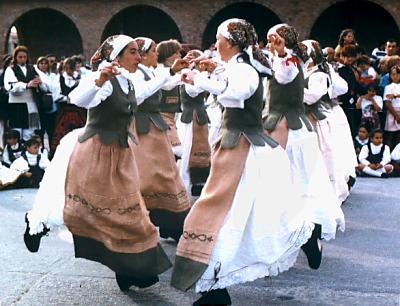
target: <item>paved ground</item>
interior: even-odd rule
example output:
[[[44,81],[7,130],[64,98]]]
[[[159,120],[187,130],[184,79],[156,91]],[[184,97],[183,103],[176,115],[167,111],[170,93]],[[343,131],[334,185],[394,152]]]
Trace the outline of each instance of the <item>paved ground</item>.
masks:
[[[308,268],[305,256],[301,253],[296,264],[292,269],[273,278],[231,287],[229,288],[234,306],[263,305],[400,305],[400,178],[381,179],[377,178],[358,178],[350,196],[343,206],[346,218],[346,233],[338,233],[336,240],[325,243],[323,261],[320,269],[315,271]],[[190,306],[198,296],[192,291],[183,293],[169,286],[170,270],[162,275],[159,283],[149,288],[140,290],[132,289],[127,293],[122,293],[117,286],[112,272],[102,265],[81,259],[74,259],[73,246],[69,241],[68,231],[52,232],[50,236],[43,239],[39,252],[34,254],[27,252],[22,239],[24,228],[24,213],[31,208],[36,189],[0,191],[0,294],[0,306],[11,305],[25,306],[46,305],[83,305],[88,306],[105,305]],[[174,257],[175,245],[171,240],[161,240],[172,261]]]

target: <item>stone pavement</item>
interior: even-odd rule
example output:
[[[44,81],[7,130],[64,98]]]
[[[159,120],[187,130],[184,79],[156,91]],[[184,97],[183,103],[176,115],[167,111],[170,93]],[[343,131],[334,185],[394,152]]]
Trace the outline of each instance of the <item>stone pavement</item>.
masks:
[[[324,243],[323,261],[319,270],[315,271],[308,268],[306,259],[302,251],[294,268],[271,279],[263,279],[229,288],[233,304],[237,306],[260,305],[385,305],[400,306],[400,178],[381,179],[377,178],[358,178],[349,198],[342,206],[346,219],[346,229],[344,233],[339,232],[335,240]],[[24,245],[22,237],[25,228],[24,213],[31,208],[37,189],[0,191],[0,306],[12,305],[23,306],[81,305],[90,306],[104,305],[189,306],[197,299],[197,294],[192,291],[181,292],[169,286],[170,270],[161,275],[159,283],[147,289],[132,289],[126,293],[121,292],[116,284],[113,272],[100,264],[81,259],[75,259],[69,233],[64,230],[53,231],[48,237],[44,237],[39,252],[34,254],[28,252]],[[176,244],[171,240],[162,240],[162,244],[173,261]]]

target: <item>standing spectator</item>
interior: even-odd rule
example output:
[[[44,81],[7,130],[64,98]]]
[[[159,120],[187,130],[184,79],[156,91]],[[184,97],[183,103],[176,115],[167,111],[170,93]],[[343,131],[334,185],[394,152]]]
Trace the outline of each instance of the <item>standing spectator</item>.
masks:
[[[388,146],[383,143],[383,131],[379,129],[371,132],[367,145],[363,146],[360,152],[359,157],[359,161],[358,170],[361,171],[369,176],[379,177],[384,178],[388,178],[394,167],[390,163],[391,159],[390,150]]]
[[[375,63],[375,61],[380,59],[385,56],[386,56],[386,40],[384,39],[380,39],[376,48],[374,48],[371,54],[371,58]]]
[[[357,47],[354,45],[348,45],[343,48],[342,53],[342,57],[344,65],[339,68],[338,71],[339,75],[347,82],[348,86],[348,90],[345,94],[338,96],[339,100],[348,120],[352,134],[352,138],[354,138],[361,120],[361,112],[356,112],[356,108],[355,106],[360,88],[361,87],[359,83],[360,76],[358,71],[354,65],[356,59],[357,51]]]
[[[378,112],[382,111],[383,105],[383,101],[382,97],[376,94],[376,87],[373,85],[369,85],[366,95],[361,95],[358,99],[356,105],[356,109],[361,109],[361,123],[369,126],[371,131],[378,128],[381,128],[380,120]]]
[[[27,140],[35,133],[35,131],[41,128],[40,123],[40,119],[37,104],[39,97],[39,89],[46,91],[47,87],[41,80],[33,65],[30,64],[28,51],[27,47],[21,45],[16,48],[13,53],[11,64],[12,65],[5,70],[4,85],[5,88],[9,93],[10,128],[17,129],[21,132],[22,139]]]
[[[2,154],[1,153],[4,148],[4,135],[5,131],[8,129],[9,107],[9,93],[5,90],[4,85],[4,78],[5,70],[10,66],[12,58],[11,55],[6,55],[3,59],[3,65],[0,74],[0,155]]]
[[[355,37],[355,33],[353,29],[344,29],[341,33],[339,37],[338,45],[335,49],[335,57],[334,57],[337,62],[343,63],[344,61],[342,51],[343,53],[343,48],[347,45],[357,45],[357,43]]]
[[[68,94],[79,85],[78,75],[75,69],[75,61],[70,58],[66,58],[62,63],[62,72],[58,75],[56,77],[53,84],[53,93],[52,91],[53,98],[57,105],[57,112],[55,122],[55,126],[54,135],[51,141],[50,152],[50,156],[53,156],[56,149],[62,137],[74,129],[84,127],[86,120],[86,111],[84,108],[74,105],[68,103]]]
[[[52,54],[47,54],[45,57],[48,59],[49,63],[49,69],[51,74],[52,82],[54,79],[55,75],[59,74],[58,73],[58,64],[56,58],[56,56]]]
[[[360,77],[359,82],[360,83],[362,88],[362,92],[359,94],[364,94],[367,92],[367,88],[373,83],[374,83],[377,77],[377,73],[373,67],[372,68],[370,58],[366,55],[361,55],[356,61],[356,66],[360,73]]]
[[[53,102],[51,109],[47,110],[39,110],[40,117],[41,121],[41,130],[36,133],[40,135],[41,139],[45,139],[44,138],[46,132],[50,146],[54,133],[56,112],[57,108],[55,103]],[[44,94],[51,94],[52,90],[52,84],[54,77],[54,73],[50,73],[50,66],[49,62],[47,58],[42,56],[37,59],[36,67],[37,71],[41,78],[43,83],[48,84],[48,89]]]
[[[204,51],[204,56],[207,58],[212,58],[217,56],[217,53],[215,48],[215,44],[213,43],[211,43],[208,49]]]
[[[400,140],[400,66],[393,66],[390,70],[390,84],[385,87],[383,100],[384,100],[387,110],[387,115],[386,119],[385,128],[386,143],[392,151],[399,142]]]
[[[398,53],[399,49],[397,40],[392,38],[389,38],[386,43],[385,51],[387,56],[391,56],[398,55]]]

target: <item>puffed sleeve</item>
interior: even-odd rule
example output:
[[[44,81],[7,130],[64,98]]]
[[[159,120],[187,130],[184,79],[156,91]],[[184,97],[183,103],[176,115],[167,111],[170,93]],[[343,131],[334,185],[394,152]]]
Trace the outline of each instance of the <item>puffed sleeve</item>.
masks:
[[[95,72],[82,79],[77,88],[74,89],[69,95],[69,102],[78,106],[88,109],[92,108],[98,105],[113,93],[113,89],[112,85],[110,81],[105,82],[101,87],[96,86],[95,80],[99,75],[100,72]]]
[[[149,80],[145,80],[143,72],[139,70],[135,71],[137,72],[131,74],[132,83],[135,89],[135,94],[138,106],[139,105],[144,102],[145,99],[149,97],[162,88],[164,84],[168,81],[170,76],[166,74],[159,73]]]
[[[328,91],[327,75],[325,73],[321,72],[315,72],[310,75],[309,79],[308,88],[304,88],[304,101],[306,104],[311,105],[315,103],[320,100],[321,97],[325,95]]]
[[[277,82],[281,84],[287,84],[293,81],[298,74],[299,72],[297,67],[296,58],[292,56],[288,51],[286,57],[282,58],[277,56],[274,56],[272,61],[273,65],[274,76]]]
[[[225,66],[226,70],[219,77],[207,78],[204,73],[197,74],[194,79],[195,85],[200,87],[205,91],[218,95],[218,102],[225,107],[231,107],[244,108],[244,101],[254,94],[259,84],[260,80],[257,72],[253,67],[245,63],[239,63],[229,63]]]

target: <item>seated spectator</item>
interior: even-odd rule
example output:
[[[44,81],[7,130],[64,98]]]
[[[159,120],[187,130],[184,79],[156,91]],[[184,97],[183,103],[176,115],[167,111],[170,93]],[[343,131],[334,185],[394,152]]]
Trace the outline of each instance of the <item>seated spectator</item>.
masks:
[[[25,144],[26,151],[23,152],[20,157],[11,164],[10,169],[18,171],[22,174],[18,179],[13,185],[13,188],[38,188],[41,181],[43,177],[45,170],[48,166],[50,162],[46,156],[42,156],[39,152],[40,142],[35,138],[30,138]]]
[[[363,124],[359,126],[357,135],[354,139],[354,146],[357,158],[357,160],[362,147],[368,143],[369,139],[370,129],[369,125],[368,125]]]
[[[371,130],[381,128],[380,120],[378,112],[382,111],[383,107],[383,101],[382,97],[376,94],[376,86],[372,85],[368,85],[367,93],[359,97],[356,104],[356,108],[361,110],[361,123],[369,126]]]
[[[390,164],[391,160],[390,148],[383,143],[383,130],[379,129],[372,131],[369,137],[369,142],[361,148],[359,156],[359,164],[357,169],[367,176],[379,177],[384,178],[388,178],[390,173],[392,172],[394,168],[392,164]]]
[[[5,145],[2,157],[2,164],[7,167],[9,168],[13,161],[20,157],[22,152],[23,152],[24,147],[23,143],[21,139],[20,132],[16,130],[8,130],[10,131],[6,132],[5,139],[6,144]]]

